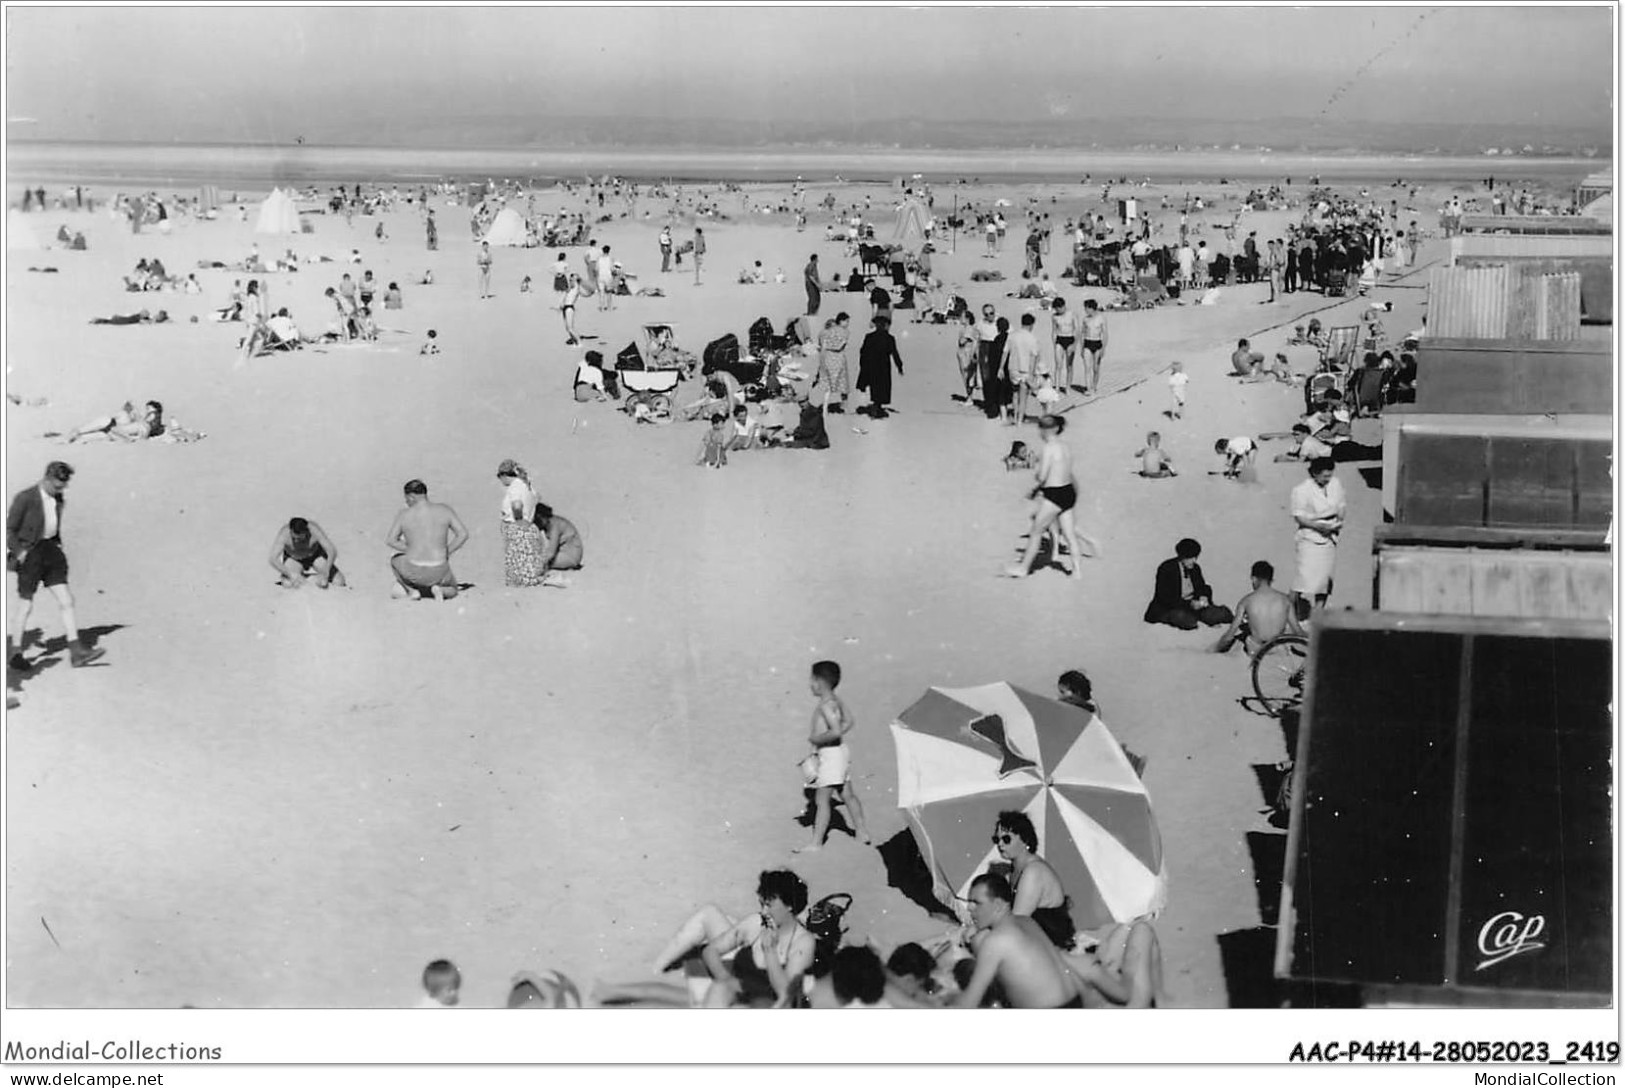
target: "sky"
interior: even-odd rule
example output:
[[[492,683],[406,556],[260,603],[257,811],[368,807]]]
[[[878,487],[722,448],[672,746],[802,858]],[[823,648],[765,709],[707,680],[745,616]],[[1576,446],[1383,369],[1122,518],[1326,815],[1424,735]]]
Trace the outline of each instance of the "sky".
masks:
[[[897,118],[1031,121],[1112,116],[1214,119],[1305,117],[1327,121],[1536,122],[1612,126],[1614,10],[1610,7],[975,7],[127,8],[8,8],[6,40],[7,138],[280,142],[308,132],[326,142],[394,142],[418,120],[487,114],[547,117],[626,116],[795,123]]]

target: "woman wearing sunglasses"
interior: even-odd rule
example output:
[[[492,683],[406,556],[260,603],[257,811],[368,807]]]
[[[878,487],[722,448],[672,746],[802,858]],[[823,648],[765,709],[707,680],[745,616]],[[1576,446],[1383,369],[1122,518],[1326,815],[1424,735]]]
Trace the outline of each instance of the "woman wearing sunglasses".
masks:
[[[1014,914],[1032,917],[1059,949],[1070,949],[1075,937],[1075,927],[1069,911],[1070,904],[1057,873],[1037,852],[1038,841],[1034,825],[1025,813],[1014,811],[1001,811],[998,816],[992,840],[1000,857],[1011,866],[1011,883],[1015,889]]]

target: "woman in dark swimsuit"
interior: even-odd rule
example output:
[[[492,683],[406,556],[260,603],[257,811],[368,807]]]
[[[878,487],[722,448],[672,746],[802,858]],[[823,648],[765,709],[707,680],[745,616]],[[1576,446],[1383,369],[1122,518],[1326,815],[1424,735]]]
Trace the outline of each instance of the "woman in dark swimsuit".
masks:
[[[1044,444],[1036,473],[1038,482],[1029,497],[1041,498],[1034,513],[1026,550],[1021,560],[1005,569],[1004,573],[1010,577],[1020,578],[1028,576],[1043,538],[1058,524],[1061,537],[1067,544],[1072,563],[1071,577],[1081,577],[1081,541],[1088,543],[1091,556],[1098,557],[1100,549],[1097,543],[1077,530],[1073,513],[1077,498],[1071,451],[1059,438],[1065,427],[1065,419],[1045,414],[1037,423]],[[1058,561],[1059,545],[1058,540],[1051,555]]]

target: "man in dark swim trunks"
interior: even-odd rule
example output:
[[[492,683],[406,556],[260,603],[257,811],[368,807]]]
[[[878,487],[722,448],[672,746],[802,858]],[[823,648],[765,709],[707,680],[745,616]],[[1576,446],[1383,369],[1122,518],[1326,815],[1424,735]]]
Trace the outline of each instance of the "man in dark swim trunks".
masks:
[[[1014,914],[1014,894],[1007,880],[1001,875],[989,873],[975,878],[970,887],[971,917],[979,932],[971,939],[976,959],[973,975],[952,1007],[977,1008],[994,982],[998,984],[1009,1007],[1036,1009],[1084,1007],[1080,984],[1059,951],[1032,918]]]
[[[329,585],[346,586],[345,578],[336,566],[337,549],[319,525],[302,517],[294,517],[278,531],[268,560],[279,575],[279,585],[288,588],[300,588],[308,576],[314,574],[318,588],[326,589]]]

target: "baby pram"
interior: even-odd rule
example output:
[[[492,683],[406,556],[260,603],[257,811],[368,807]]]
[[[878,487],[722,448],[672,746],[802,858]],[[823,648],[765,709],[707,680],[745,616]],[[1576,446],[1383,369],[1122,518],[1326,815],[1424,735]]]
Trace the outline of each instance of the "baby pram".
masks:
[[[672,394],[685,374],[681,369],[648,367],[636,343],[630,343],[616,355],[615,376],[625,395],[621,408],[631,416],[670,416],[672,404]],[[670,339],[650,336],[650,330],[662,330],[669,335],[671,331],[668,325],[645,325],[645,340],[670,345]]]
[[[698,361],[692,353],[683,350],[678,346],[675,328],[671,323],[659,322],[642,325],[643,358],[647,360],[646,367],[652,370],[670,370],[686,376],[692,373]]]

